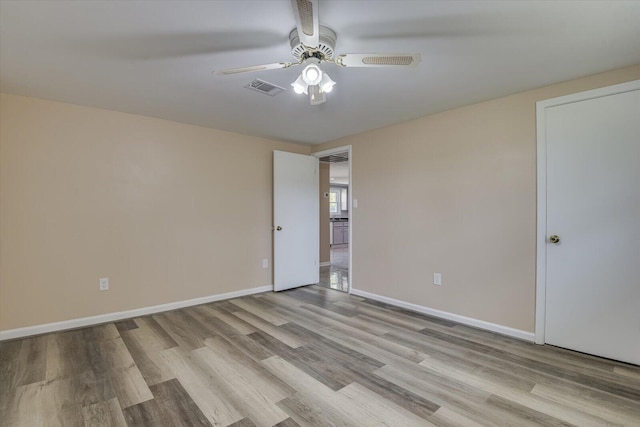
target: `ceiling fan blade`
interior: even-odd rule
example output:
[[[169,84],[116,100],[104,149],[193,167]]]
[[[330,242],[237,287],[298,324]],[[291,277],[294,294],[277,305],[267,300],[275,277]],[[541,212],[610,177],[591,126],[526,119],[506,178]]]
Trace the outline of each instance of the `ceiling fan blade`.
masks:
[[[286,68],[300,64],[297,62],[278,62],[280,63],[275,63],[253,66],[244,67],[231,69],[214,71],[214,75],[229,75],[247,72],[253,72],[269,70],[276,69]]]
[[[335,61],[338,65],[345,67],[414,67],[421,62],[421,55],[418,53],[375,53],[371,54],[342,54],[337,57]]]
[[[297,30],[300,41],[303,45],[313,48],[317,47],[319,44],[319,31],[318,8],[318,0],[291,0],[296,22]]]
[[[217,53],[281,46],[287,42],[287,36],[280,32],[259,30],[253,31],[232,30],[234,31],[194,31],[172,32],[152,32],[141,34],[121,34],[97,35],[69,40],[69,46],[81,53],[92,55],[106,56],[110,58],[140,61],[147,60],[160,60],[210,55]]]

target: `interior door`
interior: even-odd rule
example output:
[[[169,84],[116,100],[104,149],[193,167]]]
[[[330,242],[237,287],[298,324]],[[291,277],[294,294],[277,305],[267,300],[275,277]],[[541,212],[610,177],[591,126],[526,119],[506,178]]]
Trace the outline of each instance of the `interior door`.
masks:
[[[279,291],[319,282],[319,197],[318,158],[310,156],[278,151],[274,151],[274,173],[273,177],[274,189],[274,290]]]
[[[545,341],[550,344],[640,365],[640,89],[626,92],[546,108],[547,174],[547,256]]]

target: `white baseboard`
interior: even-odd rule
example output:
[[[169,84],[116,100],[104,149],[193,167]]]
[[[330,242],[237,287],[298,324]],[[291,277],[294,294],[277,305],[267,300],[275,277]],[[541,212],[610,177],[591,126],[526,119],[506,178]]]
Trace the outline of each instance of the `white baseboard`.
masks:
[[[355,289],[351,289],[351,294],[403,308],[417,312],[457,322],[466,325],[498,333],[504,335],[532,342],[534,341],[535,333],[529,332],[473,318],[463,316],[448,312],[442,311],[419,305],[375,294]]]
[[[274,290],[272,285],[258,287],[187,300],[123,311],[51,323],[0,331],[0,341],[58,331],[100,324],[167,311],[223,300],[230,299],[253,294]]]
[[[324,267],[332,265],[331,264],[330,260],[329,262],[323,262],[319,264],[320,267]]]

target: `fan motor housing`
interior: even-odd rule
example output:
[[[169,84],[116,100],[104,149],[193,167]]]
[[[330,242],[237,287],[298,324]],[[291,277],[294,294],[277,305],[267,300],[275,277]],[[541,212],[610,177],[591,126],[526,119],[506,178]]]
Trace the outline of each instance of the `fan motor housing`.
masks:
[[[337,37],[335,32],[327,27],[319,26],[319,45],[315,48],[307,47],[301,43],[298,34],[297,28],[295,28],[290,32],[289,37],[292,55],[299,60],[312,56],[320,56],[322,57],[317,59],[324,59],[328,60],[333,58],[335,53],[335,46]]]

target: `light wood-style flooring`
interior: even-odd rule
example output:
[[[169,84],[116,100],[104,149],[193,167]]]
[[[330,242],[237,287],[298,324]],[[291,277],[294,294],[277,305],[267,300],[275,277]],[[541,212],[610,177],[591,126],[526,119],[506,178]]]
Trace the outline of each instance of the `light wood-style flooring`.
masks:
[[[82,329],[0,343],[0,425],[5,426],[287,426],[614,426],[640,426],[640,368],[549,346],[536,345],[411,312],[315,285],[281,293],[266,293]]]

